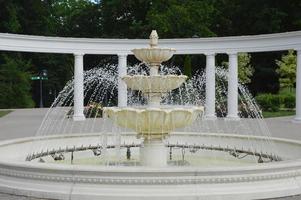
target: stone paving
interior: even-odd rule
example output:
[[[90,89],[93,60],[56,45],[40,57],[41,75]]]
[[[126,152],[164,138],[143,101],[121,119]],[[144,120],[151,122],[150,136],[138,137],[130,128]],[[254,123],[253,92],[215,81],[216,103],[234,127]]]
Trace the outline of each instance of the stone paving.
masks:
[[[0,118],[0,140],[10,139],[24,137],[34,136],[36,133],[48,109],[44,108],[42,109],[17,109],[5,116]],[[264,119],[273,137],[281,137],[291,139],[296,139],[301,140],[301,123],[292,123],[292,117],[281,117],[277,118]],[[22,196],[16,196],[0,193],[0,200],[41,200],[36,198],[30,198]],[[277,198],[274,200],[301,200],[301,196],[292,196],[294,197]]]
[[[39,127],[44,117],[48,110],[48,108],[43,108],[41,109],[17,109],[5,116],[0,118],[0,140],[10,139],[17,138],[33,136],[36,134]],[[279,137],[291,139],[296,139],[301,140],[301,123],[292,123],[292,117],[280,117],[276,118],[272,118],[264,119],[273,137]],[[229,129],[229,124],[231,124],[231,121],[227,121],[220,119],[222,120],[218,120],[219,126],[224,129]],[[77,122],[72,125],[75,126],[82,122]],[[90,123],[87,119],[85,123]],[[253,124],[249,121],[245,123]],[[73,128],[76,133],[77,129]],[[252,125],[254,126],[257,124]]]
[[[20,109],[14,110],[8,114],[3,117],[0,118],[0,140],[18,138],[23,137],[34,136],[36,133],[44,117],[48,110],[48,108],[44,108],[40,109]]]

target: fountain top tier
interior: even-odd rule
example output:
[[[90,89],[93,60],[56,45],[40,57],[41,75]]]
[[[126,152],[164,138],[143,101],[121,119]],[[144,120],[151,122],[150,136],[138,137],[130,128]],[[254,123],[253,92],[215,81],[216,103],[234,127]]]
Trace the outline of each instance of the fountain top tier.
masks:
[[[173,53],[177,50],[169,48],[158,48],[158,36],[157,31],[153,30],[150,35],[150,39],[149,43],[150,47],[146,48],[133,49],[132,51],[137,59],[147,64],[150,68],[150,76],[143,76],[139,75],[129,76],[125,76],[121,79],[127,84],[127,86],[133,90],[138,90],[144,93],[148,98],[148,102],[150,106],[156,106],[160,105],[161,98],[162,94],[163,94],[179,87],[184,83],[188,76],[180,75],[181,76],[173,75],[165,75],[163,76],[158,74],[159,67],[161,63],[170,59],[173,55]]]
[[[158,70],[161,63],[170,59],[173,55],[176,50],[171,48],[158,48],[158,38],[159,38],[157,33],[156,30],[153,30],[150,35],[150,40],[149,45],[151,46],[147,48],[133,49],[132,51],[137,59],[145,63],[150,66],[150,75],[153,76],[158,74]]]

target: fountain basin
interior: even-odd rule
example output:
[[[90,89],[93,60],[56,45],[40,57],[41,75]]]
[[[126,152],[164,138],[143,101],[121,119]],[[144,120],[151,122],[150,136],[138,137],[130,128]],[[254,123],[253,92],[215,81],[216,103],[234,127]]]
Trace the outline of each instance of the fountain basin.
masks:
[[[162,76],[158,75],[154,76],[149,76],[137,75],[131,76],[127,75],[122,78],[122,79],[127,85],[127,86],[133,90],[138,90],[143,92],[144,93],[165,93],[179,87],[184,83],[187,78],[187,76],[183,75],[166,75]]]
[[[133,49],[132,51],[137,59],[143,62],[150,63],[148,64],[155,65],[159,65],[163,62],[169,60],[173,55],[176,50],[171,48],[155,48],[151,47],[149,48]]]
[[[100,134],[80,134],[64,135],[24,138],[0,142],[0,192],[31,197],[50,199],[70,199],[74,200],[87,199],[129,199],[133,200],[144,199],[211,199],[256,199],[273,198],[301,194],[301,159],[300,155],[301,147],[301,141],[273,138],[268,138],[276,144],[279,149],[280,155],[284,160],[279,162],[258,164],[247,166],[233,166],[229,167],[219,166],[207,168],[193,167],[181,167],[147,168],[139,166],[133,167],[126,167],[79,165],[26,162],[24,159],[32,146],[38,146],[42,144],[45,149],[57,149],[68,146],[97,145]],[[238,145],[250,147],[250,142],[266,144],[266,137],[231,134],[203,134],[195,132],[185,132],[181,133],[173,133],[167,142],[179,141],[189,144],[210,142],[214,145],[234,147]],[[122,142],[129,142],[135,139],[135,133],[122,134]],[[108,136],[114,138],[114,132]]]
[[[122,127],[131,129],[135,131],[139,134],[144,136],[147,138],[155,138],[157,137],[162,138],[162,135],[166,135],[176,128],[180,128],[185,127],[192,124],[201,113],[203,113],[204,109],[201,105],[200,107],[195,106],[193,107],[184,107],[180,108],[176,107],[127,107],[123,108],[117,107],[108,107],[104,108],[104,111],[108,117],[112,119],[116,124]]]

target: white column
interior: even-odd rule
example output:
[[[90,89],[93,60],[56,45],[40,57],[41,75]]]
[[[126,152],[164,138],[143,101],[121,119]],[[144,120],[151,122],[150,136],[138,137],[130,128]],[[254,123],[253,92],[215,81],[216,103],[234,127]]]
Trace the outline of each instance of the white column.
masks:
[[[301,122],[301,50],[297,50],[297,58],[296,75],[296,114],[294,120],[296,122]]]
[[[118,56],[118,107],[126,107],[127,105],[127,86],[125,82],[120,79],[127,74],[127,55],[125,54],[121,54],[119,55]]]
[[[76,121],[80,121],[85,120],[84,111],[84,94],[83,75],[83,58],[84,54],[80,53],[75,53],[77,54],[74,54],[75,59],[74,62],[74,109],[73,120]]]
[[[228,80],[228,94],[227,107],[228,111],[227,118],[230,119],[239,119],[238,114],[238,57],[237,53],[230,53],[229,56],[229,61]]]
[[[206,94],[205,111],[205,115],[207,119],[214,119],[216,118],[215,109],[215,54],[213,53],[211,54],[207,54],[206,57]]]

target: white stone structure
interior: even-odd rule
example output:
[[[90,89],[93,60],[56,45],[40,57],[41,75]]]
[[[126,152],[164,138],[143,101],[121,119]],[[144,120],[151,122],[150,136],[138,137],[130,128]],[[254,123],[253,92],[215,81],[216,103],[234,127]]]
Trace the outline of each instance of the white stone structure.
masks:
[[[292,32],[250,36],[223,37],[209,38],[172,39],[161,39],[161,45],[177,49],[176,54],[205,54],[208,56],[207,61],[207,71],[212,78],[207,78],[206,112],[208,117],[211,118],[215,116],[214,105],[213,69],[214,54],[225,53],[229,55],[229,80],[228,115],[229,119],[237,119],[238,108],[237,103],[237,54],[240,52],[257,52],[280,51],[292,49],[296,50],[298,54],[296,94],[296,111],[295,122],[301,122],[301,64],[300,60],[301,38],[301,31]],[[33,52],[44,53],[54,53],[75,54],[75,93],[74,97],[75,113],[74,120],[83,120],[83,94],[82,79],[83,69],[82,59],[84,54],[100,54],[104,55],[113,54],[118,55],[119,59],[119,77],[123,76],[126,71],[126,56],[132,54],[131,49],[144,47],[148,40],[138,39],[131,40],[129,39],[100,39],[78,38],[67,38],[36,36],[0,33],[0,50],[5,51]],[[126,106],[126,85],[119,79],[118,96],[118,106]]]

